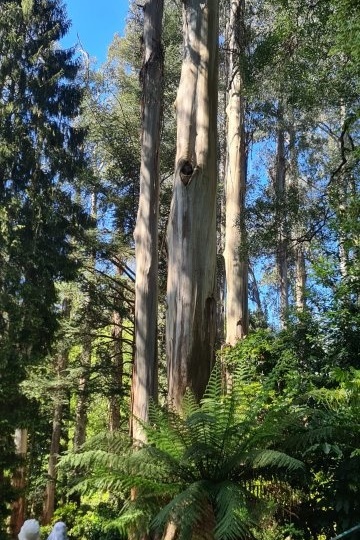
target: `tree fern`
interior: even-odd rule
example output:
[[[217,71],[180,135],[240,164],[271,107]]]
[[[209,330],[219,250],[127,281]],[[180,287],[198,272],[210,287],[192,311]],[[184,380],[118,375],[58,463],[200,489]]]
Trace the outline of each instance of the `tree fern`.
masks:
[[[108,491],[126,499],[122,512],[117,521],[120,527],[130,527],[133,536],[137,527],[139,535],[151,529],[162,532],[170,522],[176,526],[179,540],[214,538],[218,540],[232,540],[250,537],[250,528],[254,526],[255,514],[262,504],[261,498],[266,496],[266,490],[251,491],[250,487],[256,478],[259,484],[273,478],[286,482],[294,473],[299,474],[303,468],[303,463],[280,451],[276,446],[296,416],[296,411],[273,406],[269,390],[258,387],[256,393],[245,369],[236,369],[232,375],[230,384],[225,387],[220,366],[216,365],[203,398],[199,405],[191,394],[186,395],[181,415],[170,408],[163,408],[154,404],[150,406],[149,422],[142,424],[148,442],[135,450],[115,436],[113,441],[108,435],[95,441],[88,444],[80,455],[66,457],[62,462],[75,467],[89,467],[89,474],[79,485],[80,490],[94,488]],[[135,499],[129,495],[132,489],[137,493]]]

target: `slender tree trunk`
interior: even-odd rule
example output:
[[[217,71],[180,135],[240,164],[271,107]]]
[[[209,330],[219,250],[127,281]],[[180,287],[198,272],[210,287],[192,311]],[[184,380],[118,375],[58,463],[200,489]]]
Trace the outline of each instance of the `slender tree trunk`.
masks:
[[[157,399],[158,371],[157,356],[158,270],[158,226],[159,204],[159,158],[162,110],[163,54],[161,42],[162,30],[163,0],[148,0],[144,6],[144,31],[143,35],[144,57],[141,75],[143,86],[142,130],[140,180],[140,193],[136,227],[134,232],[136,264],[135,299],[135,354],[132,387],[132,411],[133,415],[132,434],[134,440],[143,440],[142,430],[136,418],[147,421],[150,398]]]
[[[226,342],[233,346],[239,340],[247,335],[249,323],[248,306],[248,259],[246,245],[245,210],[246,176],[246,161],[247,163],[244,120],[245,103],[242,80],[238,64],[240,54],[244,47],[244,18],[245,0],[231,0],[229,28],[230,40],[229,44],[230,52],[230,64],[229,77],[230,83],[228,104],[227,108],[228,122],[227,140],[228,148],[228,159],[226,181],[226,225],[224,254],[226,273]]]
[[[280,125],[277,134],[277,153],[276,158],[275,187],[277,216],[276,216],[278,236],[277,241],[276,264],[279,283],[280,309],[280,327],[283,328],[286,326],[286,321],[288,309],[288,266],[287,239],[284,206],[286,198],[286,167],[285,144],[285,135],[283,127]],[[280,113],[280,124],[282,123],[282,116]]]
[[[262,305],[261,301],[259,288],[255,274],[252,268],[250,263],[248,263],[248,271],[251,283],[252,284],[251,289],[251,297],[252,301],[256,304],[257,308],[257,312],[265,321],[265,314]]]
[[[208,380],[213,362],[216,333],[216,199],[217,171],[216,161],[217,147],[217,46],[218,24],[218,0],[184,0],[183,7],[184,55],[176,103],[177,123],[177,148],[174,179],[174,188],[168,227],[167,340],[168,382],[169,401],[179,409],[187,387],[191,389],[198,398],[202,396]]]
[[[113,326],[112,333],[113,345],[112,349],[113,353],[112,370],[112,393],[109,398],[109,429],[111,433],[119,429],[120,425],[120,400],[118,390],[121,389],[123,380],[123,353],[121,340],[122,336],[122,320],[119,312],[114,311],[113,316]]]
[[[25,518],[25,510],[26,500],[24,490],[26,486],[26,468],[25,461],[27,454],[27,444],[28,434],[27,429],[21,428],[23,429],[16,429],[14,438],[15,442],[15,454],[25,462],[16,470],[12,479],[12,485],[19,493],[19,497],[13,504],[11,509],[10,530],[12,537],[16,538],[20,530]]]
[[[83,341],[81,359],[81,372],[78,383],[77,392],[77,400],[75,412],[75,427],[73,443],[74,451],[77,452],[84,443],[86,439],[86,431],[88,411],[88,404],[89,398],[88,394],[89,376],[89,372],[91,364],[92,343],[90,335],[86,335],[82,337]]]
[[[91,364],[92,346],[91,327],[92,323],[86,313],[82,330],[82,350],[80,360],[81,368],[77,392],[77,400],[75,414],[75,427],[73,443],[75,452],[77,452],[84,443],[86,439],[86,431],[88,416],[89,388],[89,380]],[[91,194],[91,207],[90,214],[95,223],[97,219],[97,195],[95,191]],[[95,254],[91,254],[89,262],[89,266],[95,269]],[[91,300],[88,296],[85,301],[85,309],[87,308]]]
[[[295,252],[295,302],[296,308],[299,312],[303,312],[306,307],[306,299],[305,295],[306,285],[306,272],[305,255],[302,245],[296,247]]]
[[[227,118],[228,90],[225,83],[219,94],[218,112],[218,136],[220,153],[219,157],[218,172],[217,203],[217,266],[216,270],[217,280],[217,290],[216,294],[217,304],[217,315],[216,319],[217,331],[216,347],[218,348],[224,345],[225,341],[225,331],[226,319],[225,315],[226,303],[226,279],[224,253],[225,241],[225,218],[226,214],[225,189],[227,158],[227,142],[226,138],[227,128]],[[229,25],[225,25],[224,32],[224,50],[219,66],[219,78],[227,82],[229,78],[229,55],[225,51],[228,47],[229,39],[228,35],[229,31]],[[227,5],[223,5],[224,13],[221,13],[221,3],[219,6],[219,19],[227,16]]]
[[[290,156],[289,165],[289,184],[292,188],[293,195],[296,199],[293,204],[295,208],[295,221],[292,225],[291,235],[296,244],[294,250],[295,272],[295,305],[298,312],[303,312],[306,307],[306,298],[305,294],[306,286],[306,269],[304,245],[298,240],[301,236],[304,229],[301,218],[302,198],[303,200],[302,191],[301,180],[299,176],[298,159],[296,148],[296,133],[293,125],[289,131],[290,140],[289,141],[289,152]]]
[[[56,483],[57,477],[57,467],[58,457],[60,453],[60,444],[63,416],[65,393],[62,387],[62,379],[68,363],[68,355],[67,351],[63,351],[56,359],[56,366],[58,385],[54,402],[53,416],[52,433],[49,460],[48,465],[47,480],[43,511],[42,524],[46,525],[50,523],[54,514],[55,506]]]

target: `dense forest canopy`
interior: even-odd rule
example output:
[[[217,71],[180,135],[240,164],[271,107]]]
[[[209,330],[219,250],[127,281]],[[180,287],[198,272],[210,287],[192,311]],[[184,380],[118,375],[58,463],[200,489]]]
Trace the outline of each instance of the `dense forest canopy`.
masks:
[[[124,36],[115,35],[103,66],[94,66],[80,43],[67,50],[61,44],[71,25],[62,0],[1,0],[0,11],[0,538],[16,538],[25,519],[38,519],[44,538],[58,520],[66,523],[69,540],[163,539],[168,540],[327,540],[350,530],[343,538],[354,538],[360,521],[360,180],[360,8],[358,0],[130,0]]]

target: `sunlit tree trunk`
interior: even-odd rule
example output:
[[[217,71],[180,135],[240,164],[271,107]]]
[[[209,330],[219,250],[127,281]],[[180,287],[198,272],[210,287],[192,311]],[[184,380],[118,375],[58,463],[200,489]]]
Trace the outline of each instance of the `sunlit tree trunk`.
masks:
[[[217,168],[216,164],[217,144],[216,128],[217,112],[217,46],[218,24],[218,0],[184,0],[183,5],[184,54],[176,104],[177,124],[177,150],[175,163],[174,186],[168,229],[167,340],[168,382],[168,397],[175,407],[180,407],[184,393],[188,387],[200,398],[207,384],[212,364],[216,334],[216,200]]]
[[[143,38],[144,56],[141,77],[143,85],[141,158],[140,177],[140,194],[136,225],[134,233],[136,264],[135,299],[135,353],[132,386],[132,411],[133,415],[132,434],[134,440],[143,440],[142,430],[135,418],[147,421],[150,399],[157,397],[158,374],[157,359],[158,246],[159,182],[159,162],[162,104],[163,68],[163,53],[161,41],[163,6],[163,0],[148,0],[144,6],[144,27]]]
[[[216,320],[217,330],[217,334],[216,347],[219,348],[225,344],[225,327],[226,321],[225,317],[226,301],[226,280],[224,254],[225,242],[225,218],[226,214],[225,195],[226,165],[227,167],[227,142],[226,138],[227,128],[227,112],[228,94],[227,83],[229,75],[229,56],[227,52],[229,25],[225,24],[223,29],[224,49],[219,60],[219,80],[223,80],[224,84],[219,92],[218,115],[218,143],[219,151],[218,172],[217,195],[217,263],[216,271],[217,283],[216,297],[217,303],[217,316]],[[223,6],[219,5],[219,21],[228,16],[227,6],[224,2]],[[219,36],[219,40],[223,38]]]
[[[282,124],[282,114],[280,113],[279,123],[280,123],[277,133],[277,151],[276,158],[275,181],[276,211],[277,233],[276,268],[277,266],[278,283],[280,303],[280,327],[283,328],[286,326],[286,321],[288,310],[288,265],[287,242],[285,215],[284,206],[286,199],[286,167],[285,144],[285,133]]]
[[[246,161],[247,163],[244,118],[245,101],[243,93],[244,92],[239,64],[240,54],[244,47],[244,18],[245,0],[232,0],[230,6],[229,35],[230,62],[229,77],[229,94],[227,110],[228,120],[227,140],[228,152],[228,157],[225,192],[226,196],[226,225],[224,254],[226,274],[226,342],[233,345],[248,333],[249,318],[248,313],[248,259],[246,245],[245,210],[246,176]]]
[[[15,430],[15,434],[14,438],[16,455],[23,461],[23,464],[18,467],[13,476],[12,483],[13,488],[18,491],[19,495],[18,499],[12,504],[10,523],[10,530],[13,537],[17,537],[25,518],[25,510],[26,500],[24,490],[26,486],[26,466],[25,461],[27,453],[28,430],[24,428]]]
[[[337,215],[341,222],[347,214],[349,206],[349,202],[351,199],[351,184],[349,181],[349,177],[344,172],[339,175],[337,183]],[[339,266],[341,278],[344,280],[348,279],[350,258],[349,253],[349,232],[345,233],[343,227],[339,226],[338,248]],[[348,133],[344,131],[341,143],[344,147],[340,150],[345,154],[351,152],[352,145],[349,140]],[[346,118],[346,107],[342,104],[340,111],[341,125],[344,126]]]
[[[298,156],[296,148],[296,133],[293,125],[289,130],[289,171],[288,175],[289,179],[288,183],[291,188],[292,195],[295,199],[292,203],[294,210],[294,223],[291,224],[291,236],[295,247],[293,251],[295,268],[295,281],[294,285],[295,299],[295,306],[298,312],[303,312],[306,307],[306,297],[305,293],[306,287],[306,268],[304,243],[300,240],[305,228],[302,223],[301,212],[303,196],[302,184],[298,164]]]
[[[305,255],[302,246],[297,246],[295,250],[295,301],[296,309],[300,312],[304,312],[306,305],[305,291],[306,287],[306,274]]]

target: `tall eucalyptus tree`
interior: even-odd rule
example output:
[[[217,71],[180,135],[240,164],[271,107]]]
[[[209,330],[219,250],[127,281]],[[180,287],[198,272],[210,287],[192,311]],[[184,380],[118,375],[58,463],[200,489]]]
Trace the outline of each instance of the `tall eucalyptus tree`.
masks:
[[[168,263],[166,340],[167,344],[168,384],[169,400],[179,408],[186,389],[190,387],[198,399],[203,394],[210,374],[216,331],[215,271],[216,267],[216,202],[217,168],[216,164],[217,146],[216,128],[217,112],[217,47],[218,25],[218,0],[209,0],[206,4],[199,0],[186,0],[183,4],[183,15],[184,53],[179,86],[175,104],[177,119],[177,143],[173,195],[168,226]]]
[[[248,258],[246,244],[245,209],[245,202],[247,167],[247,153],[245,127],[245,94],[242,73],[245,67],[240,65],[244,58],[245,44],[245,0],[231,0],[230,5],[229,30],[229,82],[227,112],[228,119],[227,132],[227,152],[228,152],[225,189],[226,205],[225,214],[226,218],[224,255],[226,275],[226,342],[233,345],[248,333],[249,320],[248,309]]]
[[[163,54],[161,41],[163,8],[163,0],[148,0],[144,5],[144,22],[143,39],[144,55],[141,76],[143,85],[142,106],[142,127],[139,206],[134,234],[135,242],[136,271],[135,292],[135,354],[132,385],[132,411],[134,416],[132,430],[134,439],[143,439],[141,428],[136,419],[148,420],[149,399],[157,397],[157,324],[158,302],[158,228],[159,206],[159,161],[162,106],[163,68]]]

